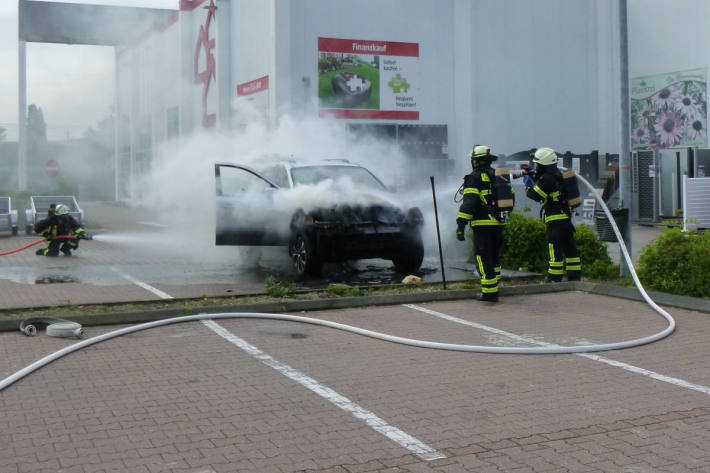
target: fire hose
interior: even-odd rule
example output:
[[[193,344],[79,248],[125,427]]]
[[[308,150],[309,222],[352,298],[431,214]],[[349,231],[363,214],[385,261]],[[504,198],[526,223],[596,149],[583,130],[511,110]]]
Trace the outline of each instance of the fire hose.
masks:
[[[504,354],[570,354],[596,352],[623,349],[644,345],[660,340],[670,335],[675,330],[676,324],[671,315],[655,303],[646,292],[639,280],[619,229],[608,208],[599,194],[588,181],[581,176],[577,176],[590,190],[601,206],[607,216],[620,244],[622,252],[634,282],[646,303],[663,317],[669,323],[665,329],[653,335],[625,341],[601,344],[564,346],[553,344],[535,347],[503,346],[483,346],[447,343],[405,338],[321,319],[285,314],[251,313],[231,313],[201,314],[170,318],[136,325],[119,329],[77,342],[40,359],[0,381],[0,391],[42,367],[62,357],[85,347],[124,335],[156,327],[185,322],[201,320],[232,318],[277,320],[310,324],[328,327],[399,344],[432,349],[481,353]]]
[[[47,241],[47,239],[44,238],[37,240],[28,244],[15,249],[2,252],[0,252],[0,256],[3,256],[19,252],[36,245]],[[52,240],[59,239],[92,239],[91,235],[86,237],[81,237],[77,235],[58,235],[51,238]]]

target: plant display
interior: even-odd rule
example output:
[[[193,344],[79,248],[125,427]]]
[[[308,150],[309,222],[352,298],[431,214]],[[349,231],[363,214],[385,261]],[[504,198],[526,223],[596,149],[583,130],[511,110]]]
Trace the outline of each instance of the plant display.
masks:
[[[699,80],[683,80],[668,84],[646,97],[640,97],[631,100],[631,136],[632,148],[668,148],[676,146],[702,146],[707,144],[707,103],[706,82]],[[642,79],[636,89],[641,90],[648,84]]]

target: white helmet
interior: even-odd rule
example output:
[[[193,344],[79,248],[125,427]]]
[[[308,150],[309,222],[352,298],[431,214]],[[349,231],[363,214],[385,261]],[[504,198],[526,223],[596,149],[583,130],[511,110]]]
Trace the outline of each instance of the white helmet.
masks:
[[[65,205],[61,204],[57,204],[55,208],[55,215],[61,215],[68,214],[69,212],[69,210]]]
[[[486,160],[493,161],[497,159],[497,156],[491,155],[490,152],[490,147],[485,145],[475,145],[470,155],[470,159],[482,160]]]
[[[544,165],[549,165],[556,164],[558,160],[557,155],[553,149],[549,148],[539,148],[534,155],[533,162],[537,164]]]

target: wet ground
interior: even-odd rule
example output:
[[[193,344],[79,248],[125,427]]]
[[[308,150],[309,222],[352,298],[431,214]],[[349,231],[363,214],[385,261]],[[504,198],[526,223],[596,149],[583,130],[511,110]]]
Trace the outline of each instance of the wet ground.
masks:
[[[117,203],[85,203],[86,227],[95,240],[80,241],[79,248],[70,258],[63,255],[53,258],[35,255],[35,251],[45,244],[40,242],[21,251],[0,257],[0,290],[3,295],[0,309],[57,305],[58,301],[75,304],[119,302],[176,298],[262,293],[265,289],[264,280],[270,276],[281,282],[295,282],[298,289],[323,288],[332,283],[342,283],[355,286],[383,285],[401,282],[406,275],[397,273],[389,260],[372,259],[325,265],[320,277],[297,281],[285,247],[215,247],[213,226],[203,224],[191,226],[172,221],[167,223],[148,210],[127,207]],[[465,262],[470,241],[455,247],[457,251],[445,253],[445,275],[448,281],[475,278],[475,267]],[[418,275],[426,282],[442,281],[442,275],[438,252],[435,248],[428,250]],[[5,252],[38,242],[38,236],[22,233],[16,237],[0,234],[0,252]]]
[[[265,291],[264,281],[269,275],[278,281],[295,282],[298,289],[323,288],[332,283],[342,283],[355,286],[384,285],[401,282],[405,275],[397,273],[390,261],[375,259],[325,265],[320,277],[303,280],[296,279],[285,247],[215,247],[213,226],[206,224],[183,224],[173,221],[166,222],[150,210],[128,207],[119,203],[91,202],[82,204],[86,217],[86,228],[96,239],[92,241],[80,241],[80,247],[73,256],[50,258],[34,255],[41,244],[0,258],[0,290],[3,295],[0,308],[12,308],[56,305],[58,301],[80,304],[261,293]],[[460,243],[444,235],[444,275],[448,282],[478,278],[474,266],[466,262],[471,242]],[[423,265],[417,274],[425,282],[442,282],[442,271],[435,230],[425,226],[424,239],[428,244]],[[662,228],[633,226],[633,254],[636,261],[643,246],[657,236]],[[0,234],[0,253],[38,241],[37,235],[9,236]],[[609,243],[609,254],[618,261],[619,244]],[[525,277],[531,274],[504,270],[503,277]]]

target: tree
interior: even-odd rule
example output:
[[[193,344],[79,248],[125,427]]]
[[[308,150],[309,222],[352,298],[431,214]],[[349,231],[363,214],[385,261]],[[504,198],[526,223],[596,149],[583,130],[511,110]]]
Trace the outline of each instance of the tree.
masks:
[[[40,143],[47,143],[47,127],[43,115],[42,109],[34,104],[32,104],[28,107],[27,120],[27,124],[26,131],[28,144],[33,142]]]

